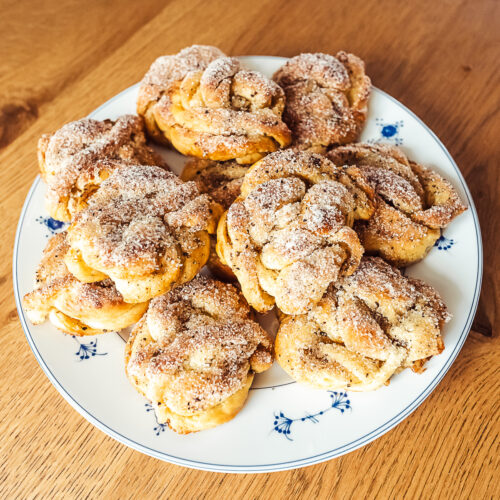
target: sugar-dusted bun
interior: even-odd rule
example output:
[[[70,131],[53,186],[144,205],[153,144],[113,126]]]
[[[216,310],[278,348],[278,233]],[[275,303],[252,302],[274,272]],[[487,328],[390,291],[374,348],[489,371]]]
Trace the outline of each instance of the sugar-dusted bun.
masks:
[[[158,70],[165,65],[155,63],[145,77],[139,91],[138,104],[138,113],[145,116],[148,127],[154,137],[170,143],[182,154],[219,161],[235,159],[240,163],[252,163],[268,153],[287,146],[291,140],[290,131],[281,118],[285,102],[283,90],[275,83],[258,72],[244,69],[238,59],[227,57],[205,57],[187,62],[183,52],[169,58],[167,66],[173,66],[171,71]],[[156,94],[151,101],[151,82],[155,82]]]
[[[392,375],[409,366],[416,372],[422,371],[424,363],[431,357],[442,352],[444,345],[441,334],[444,324],[450,317],[442,300],[433,288],[419,280],[407,278],[380,258],[376,257],[363,257],[357,270],[351,275],[343,278],[330,287],[324,298],[306,315],[283,317],[276,339],[275,350],[278,363],[297,381],[321,389],[346,389],[358,391],[374,390],[387,383]]]
[[[251,317],[250,308],[239,291],[234,286],[198,275],[194,280],[152,300],[146,315],[134,329],[126,348],[126,373],[133,386],[151,401],[159,422],[166,423],[175,431],[181,433],[195,432],[222,424],[233,418],[244,405],[254,374],[268,369],[272,364],[272,341],[267,334]]]
[[[324,152],[328,146],[353,142],[357,139],[366,120],[368,99],[371,91],[371,83],[365,72],[363,61],[355,55],[341,51],[334,56],[321,53],[305,53],[292,58],[276,72],[273,78],[285,91],[286,103],[283,117],[293,134],[293,147],[318,152]]]
[[[466,209],[459,196],[451,184],[434,171],[410,161],[400,149],[392,145],[356,143],[335,148],[327,153],[328,158],[338,165],[350,165],[358,167],[365,179],[375,192],[376,208],[374,215],[370,220],[357,222],[355,228],[366,251],[378,254],[396,266],[406,266],[424,258],[441,234],[440,229],[446,227],[452,220]]]
[[[66,257],[66,263],[73,274],[83,281],[93,281],[110,276],[127,303],[142,302],[168,291],[174,286],[192,279],[205,264],[209,254],[209,233],[214,233],[222,208],[206,194],[200,194],[194,182],[185,183],[173,174],[157,167],[145,166],[134,166],[116,171],[101,185],[99,190],[91,199],[87,208],[77,214],[68,231],[68,238],[71,248]]]
[[[290,314],[302,314],[320,300],[329,285],[343,275],[352,273],[359,263],[363,250],[355,233],[351,227],[355,218],[369,217],[373,210],[370,191],[355,169],[336,168],[327,158],[312,153],[287,150],[273,153],[256,163],[245,176],[241,189],[241,194],[220,220],[218,228],[217,253],[235,274],[249,303],[261,313],[276,305],[284,312]]]
[[[46,208],[50,216],[57,220],[70,221],[73,215],[85,207],[89,198],[98,188],[101,183],[116,169],[133,164],[156,165],[166,167],[161,157],[146,145],[143,118],[131,115],[123,115],[115,121],[109,120],[100,121],[87,118],[68,123],[52,135],[48,134],[41,137],[38,144],[38,158],[42,178],[47,185]]]

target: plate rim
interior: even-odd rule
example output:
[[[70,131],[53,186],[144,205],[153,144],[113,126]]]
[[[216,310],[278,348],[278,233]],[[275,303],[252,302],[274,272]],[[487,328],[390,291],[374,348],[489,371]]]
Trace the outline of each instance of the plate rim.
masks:
[[[480,223],[472,196],[463,175],[448,150],[437,136],[416,114],[395,98],[379,88],[373,86],[374,90],[378,91],[415,119],[431,135],[452,165],[464,190],[473,219],[478,251],[477,256],[478,269],[473,298],[465,325],[451,354],[445,364],[422,392],[400,412],[366,435],[332,450],[301,459],[269,464],[249,465],[220,464],[177,457],[141,444],[119,433],[95,417],[75,400],[53,374],[36,347],[22,308],[18,279],[18,247],[22,228],[27,209],[41,179],[39,175],[34,180],[25,198],[17,225],[13,251],[12,275],[16,307],[25,336],[32,351],[41,368],[52,384],[63,397],[78,413],[101,431],[121,443],[147,455],[173,464],[206,471],[228,473],[263,473],[294,469],[320,463],[353,451],[377,439],[403,421],[424,402],[442,380],[460,352],[471,328],[478,307],[483,275],[483,250]],[[93,115],[112,102],[139,85],[138,82],[116,94],[91,112],[88,116]],[[241,56],[240,59],[276,59],[287,60],[288,58],[276,56]]]

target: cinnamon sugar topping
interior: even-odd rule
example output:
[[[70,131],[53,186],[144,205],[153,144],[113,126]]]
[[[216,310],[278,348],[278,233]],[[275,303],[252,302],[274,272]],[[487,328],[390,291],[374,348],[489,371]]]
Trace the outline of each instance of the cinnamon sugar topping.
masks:
[[[223,224],[219,228],[218,253],[232,269],[242,285],[243,292],[251,304],[260,311],[273,304],[269,297],[274,297],[279,308],[285,312],[295,314],[305,311],[320,299],[330,283],[337,280],[340,274],[352,272],[356,268],[363,251],[353,230],[349,227],[354,218],[356,205],[353,196],[345,186],[335,179],[342,178],[343,173],[327,160],[319,156],[303,152],[281,151],[269,155],[252,167],[245,177],[242,187],[242,194],[229,209],[226,220],[227,233]]]
[[[348,143],[356,140],[366,119],[367,107],[371,84],[364,72],[364,63],[354,55],[339,51],[336,57],[326,54],[302,54],[291,59],[275,73],[273,79],[284,89],[287,101],[283,117],[293,134],[293,146],[299,149],[308,149],[322,153],[328,145]]]
[[[88,241],[82,246],[89,246],[87,250],[92,257],[100,262],[103,267],[117,268],[125,270],[139,268],[141,274],[157,271],[161,268],[165,258],[169,259],[170,265],[180,265],[175,256],[178,238],[185,232],[193,232],[205,230],[215,222],[211,199],[206,195],[201,195],[193,182],[183,183],[173,174],[157,167],[143,166],[132,166],[117,171],[101,185],[100,189],[91,200],[88,208],[77,215],[70,229],[70,241],[74,244],[83,240]]]
[[[132,348],[133,352],[127,369],[129,373],[138,377],[147,395],[151,396],[157,384],[161,384],[161,402],[171,410],[184,415],[193,414],[214,407],[243,387],[250,371],[263,371],[272,364],[272,341],[256,322],[250,319],[250,309],[235,287],[201,276],[193,280],[152,301],[143,326],[143,333],[137,332],[137,340]],[[141,334],[146,340],[141,343]]]
[[[150,148],[146,145],[142,118],[132,115],[123,115],[114,122],[110,120],[99,121],[87,118],[68,123],[51,136],[43,136],[39,143],[39,155],[42,177],[48,186],[47,199],[50,208],[57,213],[64,209],[58,205],[67,206],[71,199],[80,196],[84,201],[88,191],[93,189],[114,170],[132,164],[147,164],[164,166],[163,160]],[[72,212],[74,208],[71,204],[66,209]]]

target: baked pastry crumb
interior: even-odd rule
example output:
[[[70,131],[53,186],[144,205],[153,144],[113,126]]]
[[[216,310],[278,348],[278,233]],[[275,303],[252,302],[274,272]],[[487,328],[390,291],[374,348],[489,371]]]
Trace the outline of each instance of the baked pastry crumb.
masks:
[[[37,270],[34,290],[23,297],[23,305],[28,317],[33,324],[42,324],[47,318],[59,329],[66,333],[79,336],[92,335],[114,331],[118,331],[131,325],[140,319],[147,308],[148,303],[127,304],[110,279],[92,283],[81,283],[69,271],[63,259],[69,248],[65,232],[50,237]]]
[[[164,295],[153,299],[145,316],[134,329],[127,344],[125,359],[127,376],[134,387],[151,401],[160,423],[167,423],[176,432],[184,434],[214,427],[230,420],[240,411],[246,399],[254,374],[267,370],[273,364],[272,339],[251,317],[250,308],[239,291],[234,286],[199,275],[192,281],[176,288]]]
[[[99,121],[90,118],[86,118],[68,123],[52,135],[48,134],[42,136],[38,143],[38,159],[42,178],[47,185],[46,208],[50,216],[57,220],[69,222],[76,212],[86,207],[88,198],[98,189],[101,182],[107,178],[115,169],[134,164],[156,165],[167,168],[164,160],[147,145],[144,130],[144,123],[141,117],[130,115],[123,115],[114,121],[108,120]]]
[[[290,376],[299,382],[323,389],[347,389],[357,391],[375,390],[387,383],[392,375],[408,366],[417,372],[423,371],[423,365],[429,358],[442,352],[444,345],[441,335],[444,324],[451,319],[444,303],[435,289],[420,280],[406,277],[379,257],[363,257],[358,268],[352,275],[341,278],[336,284],[331,285],[326,295],[308,314],[297,316],[284,316],[275,343],[276,360]]]
[[[343,144],[356,141],[366,120],[368,100],[371,92],[371,81],[365,73],[364,61],[354,55],[340,50],[335,56],[321,53],[304,53],[290,59],[274,74],[273,79],[285,90],[286,102],[283,118],[293,133],[293,148],[304,149],[320,153],[325,152],[327,147],[336,144]]]

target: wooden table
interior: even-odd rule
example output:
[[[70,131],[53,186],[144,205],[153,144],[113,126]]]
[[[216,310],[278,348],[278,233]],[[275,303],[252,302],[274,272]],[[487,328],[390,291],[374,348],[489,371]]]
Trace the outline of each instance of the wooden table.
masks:
[[[2,208],[0,278],[1,319],[0,380],[0,498],[159,498],[351,498],[499,498],[499,403],[498,280],[499,185],[498,166],[499,107],[500,3],[486,0],[404,2],[363,0],[301,2],[297,1],[205,2],[197,0],[88,1],[46,0],[43,11],[27,0],[0,0],[0,184]],[[416,113],[437,133],[458,163],[472,191],[480,217],[484,244],[484,272],[482,296],[474,328],[455,364],[432,395],[402,424],[370,445],[341,458],[300,470],[260,475],[232,475],[202,472],[162,463],[123,446],[94,428],[63,400],[40,369],[25,340],[15,309],[11,280],[11,258],[15,229],[23,200],[37,172],[35,149],[39,135],[83,116],[120,91],[139,80],[156,56],[174,52],[195,42],[213,44],[232,55],[259,54],[290,56],[306,51],[334,52],[344,48],[363,57],[374,84],[396,97]]]

